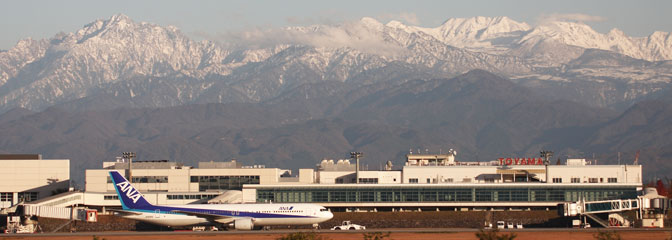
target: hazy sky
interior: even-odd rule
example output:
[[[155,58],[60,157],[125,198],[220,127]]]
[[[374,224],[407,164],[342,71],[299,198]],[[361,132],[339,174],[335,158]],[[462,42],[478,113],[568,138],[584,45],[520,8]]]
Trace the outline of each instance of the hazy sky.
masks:
[[[617,28],[632,36],[646,36],[655,31],[672,32],[672,0],[634,1],[598,0],[524,1],[449,1],[445,0],[433,1],[378,1],[360,0],[318,1],[314,0],[296,1],[156,1],[121,0],[107,1],[84,0],[80,1],[37,1],[27,0],[15,1],[3,1],[0,13],[0,49],[10,49],[20,39],[31,37],[35,39],[48,38],[59,32],[72,32],[97,19],[106,19],[121,12],[135,20],[176,26],[192,37],[214,36],[224,33],[236,32],[251,28],[261,28],[317,24],[334,24],[344,21],[355,20],[365,16],[373,17],[385,23],[391,19],[399,20],[408,24],[429,27],[438,26],[448,18],[457,17],[490,16],[504,16],[533,25],[550,17],[565,16],[580,18],[599,32],[605,33],[613,28]]]

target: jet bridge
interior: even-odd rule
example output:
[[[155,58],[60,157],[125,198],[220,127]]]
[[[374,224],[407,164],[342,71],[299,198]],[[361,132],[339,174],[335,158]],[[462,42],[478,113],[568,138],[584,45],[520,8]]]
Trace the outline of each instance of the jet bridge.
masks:
[[[604,227],[626,227],[632,224],[622,216],[622,213],[629,211],[637,211],[637,218],[642,220],[642,227],[663,227],[664,214],[668,211],[671,204],[669,199],[663,196],[659,196],[655,190],[646,189],[647,194],[640,196],[635,199],[624,199],[593,201],[585,201],[582,199],[577,202],[570,202],[559,204],[558,209],[559,216],[578,216],[581,221],[585,222],[587,216]],[[599,217],[598,214],[608,214],[609,218],[607,222]]]
[[[46,218],[60,219],[69,220],[60,226],[53,231],[57,231],[75,221],[97,222],[97,210],[81,208],[82,207],[58,207],[24,204],[18,204],[9,208],[5,212],[7,215],[7,229],[9,233],[34,233],[41,229],[38,224],[39,219],[43,217]]]

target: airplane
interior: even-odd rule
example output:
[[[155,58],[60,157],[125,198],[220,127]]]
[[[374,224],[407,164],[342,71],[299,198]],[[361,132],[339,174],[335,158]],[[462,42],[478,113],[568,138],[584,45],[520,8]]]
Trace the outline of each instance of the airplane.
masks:
[[[327,209],[317,204],[275,204],[271,203],[249,204],[201,204],[179,205],[151,205],[138,190],[132,186],[130,182],[117,171],[110,171],[109,173],[122,206],[123,210],[111,210],[121,213],[122,217],[158,225],[172,227],[199,225],[220,225],[239,230],[247,230],[260,229],[264,226],[279,225],[311,225],[315,226],[332,218],[333,214]]]

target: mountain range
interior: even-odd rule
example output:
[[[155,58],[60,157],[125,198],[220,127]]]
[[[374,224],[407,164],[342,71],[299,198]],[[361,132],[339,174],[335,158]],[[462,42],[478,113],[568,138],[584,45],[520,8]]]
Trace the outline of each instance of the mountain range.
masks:
[[[656,32],[645,38],[628,37],[616,29],[606,34],[598,33],[585,24],[569,22],[551,22],[535,27],[503,17],[451,18],[437,28],[410,27],[394,20],[384,25],[371,17],[334,26],[320,25],[243,33],[223,44],[215,41],[193,41],[174,27],[135,22],[125,15],[116,15],[108,19],[95,21],[72,33],[60,33],[50,39],[37,40],[23,39],[13,48],[0,53],[0,112],[19,107],[40,111],[50,106],[86,99],[86,104],[102,100],[108,108],[125,107],[163,107],[197,103],[262,102],[272,99],[306,83],[325,82],[343,82],[355,86],[384,83],[390,84],[410,78],[438,78],[453,77],[473,69],[482,69],[501,75],[536,91],[547,91],[548,97],[581,102],[591,106],[624,109],[649,94],[668,89],[672,76],[672,39],[669,33]]]
[[[613,164],[618,151],[631,162],[635,151],[642,150],[641,162],[652,161],[655,165],[644,165],[648,174],[666,176],[672,166],[669,135],[671,123],[672,38],[669,33],[656,32],[644,38],[630,37],[615,29],[606,34],[599,33],[581,22],[547,22],[535,27],[504,17],[453,18],[434,28],[409,26],[397,21],[384,24],[372,18],[335,25],[318,25],[246,32],[218,41],[193,41],[174,27],[135,22],[125,15],[115,15],[108,19],[95,21],[72,33],[62,33],[44,40],[25,39],[9,50],[0,53],[0,129],[6,137],[0,140],[0,153],[40,152],[47,157],[73,159],[73,167],[98,168],[103,160],[110,160],[123,151],[135,151],[144,159],[171,159],[191,164],[201,161],[237,158],[246,163],[293,168],[310,166],[323,158],[343,158],[345,153],[354,150],[365,151],[372,169],[390,159],[397,164],[410,149],[459,149],[461,159],[486,161],[502,156],[536,155],[542,149],[555,149],[559,156],[588,156],[593,153]],[[72,170],[73,179],[83,179],[81,170]]]
[[[294,169],[310,167],[324,158],[347,158],[346,153],[356,150],[365,152],[364,165],[374,170],[389,160],[396,165],[402,165],[405,153],[459,149],[458,161],[489,161],[498,157],[523,156],[536,156],[541,149],[554,149],[558,157],[584,157],[602,159],[601,164],[617,163],[616,153],[623,152],[623,163],[632,163],[635,151],[642,150],[641,161],[648,176],[666,176],[672,166],[669,162],[672,130],[669,120],[672,115],[672,102],[663,98],[639,102],[622,113],[609,109],[592,107],[565,100],[551,100],[511,81],[482,70],[475,70],[451,79],[410,80],[399,85],[375,85],[347,90],[347,94],[314,95],[327,89],[348,89],[343,85],[308,84],[267,103],[221,103],[195,104],[163,108],[121,108],[109,110],[74,111],[56,106],[40,112],[17,108],[0,115],[0,131],[6,137],[0,140],[0,153],[38,152],[52,158],[70,158],[73,162],[72,178],[81,181],[84,168],[99,168],[102,161],[110,161],[122,151],[135,151],[141,160],[170,159],[194,166],[200,161],[221,161],[236,158],[239,162]]]

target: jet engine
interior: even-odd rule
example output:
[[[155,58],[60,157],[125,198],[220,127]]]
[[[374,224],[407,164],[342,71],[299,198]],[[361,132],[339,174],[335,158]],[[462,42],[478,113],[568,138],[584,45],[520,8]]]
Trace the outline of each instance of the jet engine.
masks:
[[[255,227],[254,226],[252,218],[240,218],[242,219],[237,219],[233,221],[230,225],[237,230],[251,230]]]

